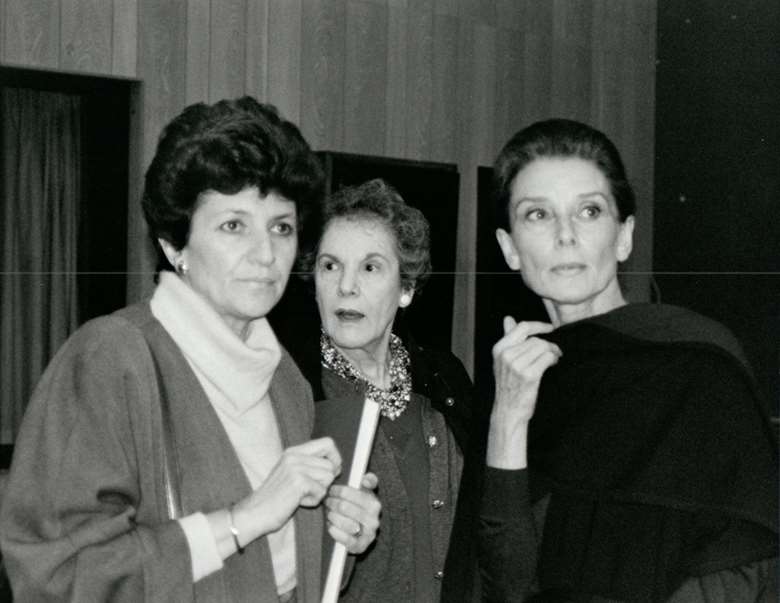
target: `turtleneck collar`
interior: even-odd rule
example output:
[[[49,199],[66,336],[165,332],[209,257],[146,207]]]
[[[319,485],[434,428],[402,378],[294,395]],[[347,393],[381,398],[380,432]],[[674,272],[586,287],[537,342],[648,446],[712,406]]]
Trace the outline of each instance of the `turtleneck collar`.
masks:
[[[247,340],[243,341],[233,332],[208,302],[175,274],[163,270],[160,275],[159,283],[150,301],[151,312],[169,334],[193,367],[225,396],[231,406],[231,414],[240,415],[263,399],[267,392],[272,377],[281,357],[281,348],[266,318],[256,319],[249,324]]]

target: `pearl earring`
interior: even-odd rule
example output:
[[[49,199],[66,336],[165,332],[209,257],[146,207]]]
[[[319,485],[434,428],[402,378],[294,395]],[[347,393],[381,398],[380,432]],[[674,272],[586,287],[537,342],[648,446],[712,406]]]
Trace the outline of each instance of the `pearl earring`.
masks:
[[[400,303],[401,307],[405,307],[409,305],[411,301],[411,296],[407,293],[405,293],[401,295],[400,299]]]
[[[178,275],[183,276],[187,274],[189,270],[188,265],[182,260],[180,259],[175,262],[175,270]]]

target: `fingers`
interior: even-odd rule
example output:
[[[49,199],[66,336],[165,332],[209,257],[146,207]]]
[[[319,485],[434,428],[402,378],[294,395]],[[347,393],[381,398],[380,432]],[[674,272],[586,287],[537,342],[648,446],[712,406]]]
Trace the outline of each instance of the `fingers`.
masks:
[[[344,544],[349,552],[354,553],[362,552],[374,540],[379,524],[379,517],[381,510],[381,504],[373,493],[344,486],[332,486],[325,501],[329,526],[329,532],[333,538]]]
[[[493,346],[493,355],[495,359],[500,354],[507,348],[516,345],[536,335],[551,332],[555,329],[552,324],[534,321],[524,321],[517,324],[512,317],[506,316],[503,323],[505,335]]]
[[[361,488],[372,491],[376,489],[379,482],[378,477],[373,473],[369,472],[363,475],[361,482]]]
[[[337,476],[341,470],[341,456],[332,438],[328,437],[322,438],[314,439],[299,445],[288,448],[285,452],[289,452],[323,458],[329,460],[334,466]]]
[[[514,374],[528,380],[532,380],[540,378],[544,371],[559,360],[562,354],[558,346],[550,342],[536,338],[527,339],[523,344],[506,349],[501,356],[501,363],[498,368],[500,373],[508,369]]]

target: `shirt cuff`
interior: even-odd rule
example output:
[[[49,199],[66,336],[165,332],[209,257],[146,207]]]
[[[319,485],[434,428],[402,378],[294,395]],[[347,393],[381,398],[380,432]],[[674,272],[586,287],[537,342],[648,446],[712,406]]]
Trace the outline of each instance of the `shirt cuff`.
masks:
[[[189,546],[193,578],[193,582],[197,582],[201,579],[223,568],[223,561],[218,551],[216,539],[212,531],[209,521],[203,513],[195,513],[178,520],[184,532]]]
[[[527,469],[500,469],[487,466],[484,478],[484,488],[481,515],[488,518],[510,520],[518,515],[518,508],[530,505],[528,487],[528,478]]]

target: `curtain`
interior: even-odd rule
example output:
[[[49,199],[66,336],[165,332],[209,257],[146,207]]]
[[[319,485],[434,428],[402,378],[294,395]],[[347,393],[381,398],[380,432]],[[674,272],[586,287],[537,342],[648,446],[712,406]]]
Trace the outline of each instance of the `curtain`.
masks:
[[[0,241],[2,245],[0,276],[0,444],[12,443],[33,389],[50,359],[77,325],[78,303],[76,285],[78,220],[81,182],[81,147],[80,100],[78,96],[24,89],[0,88]]]

